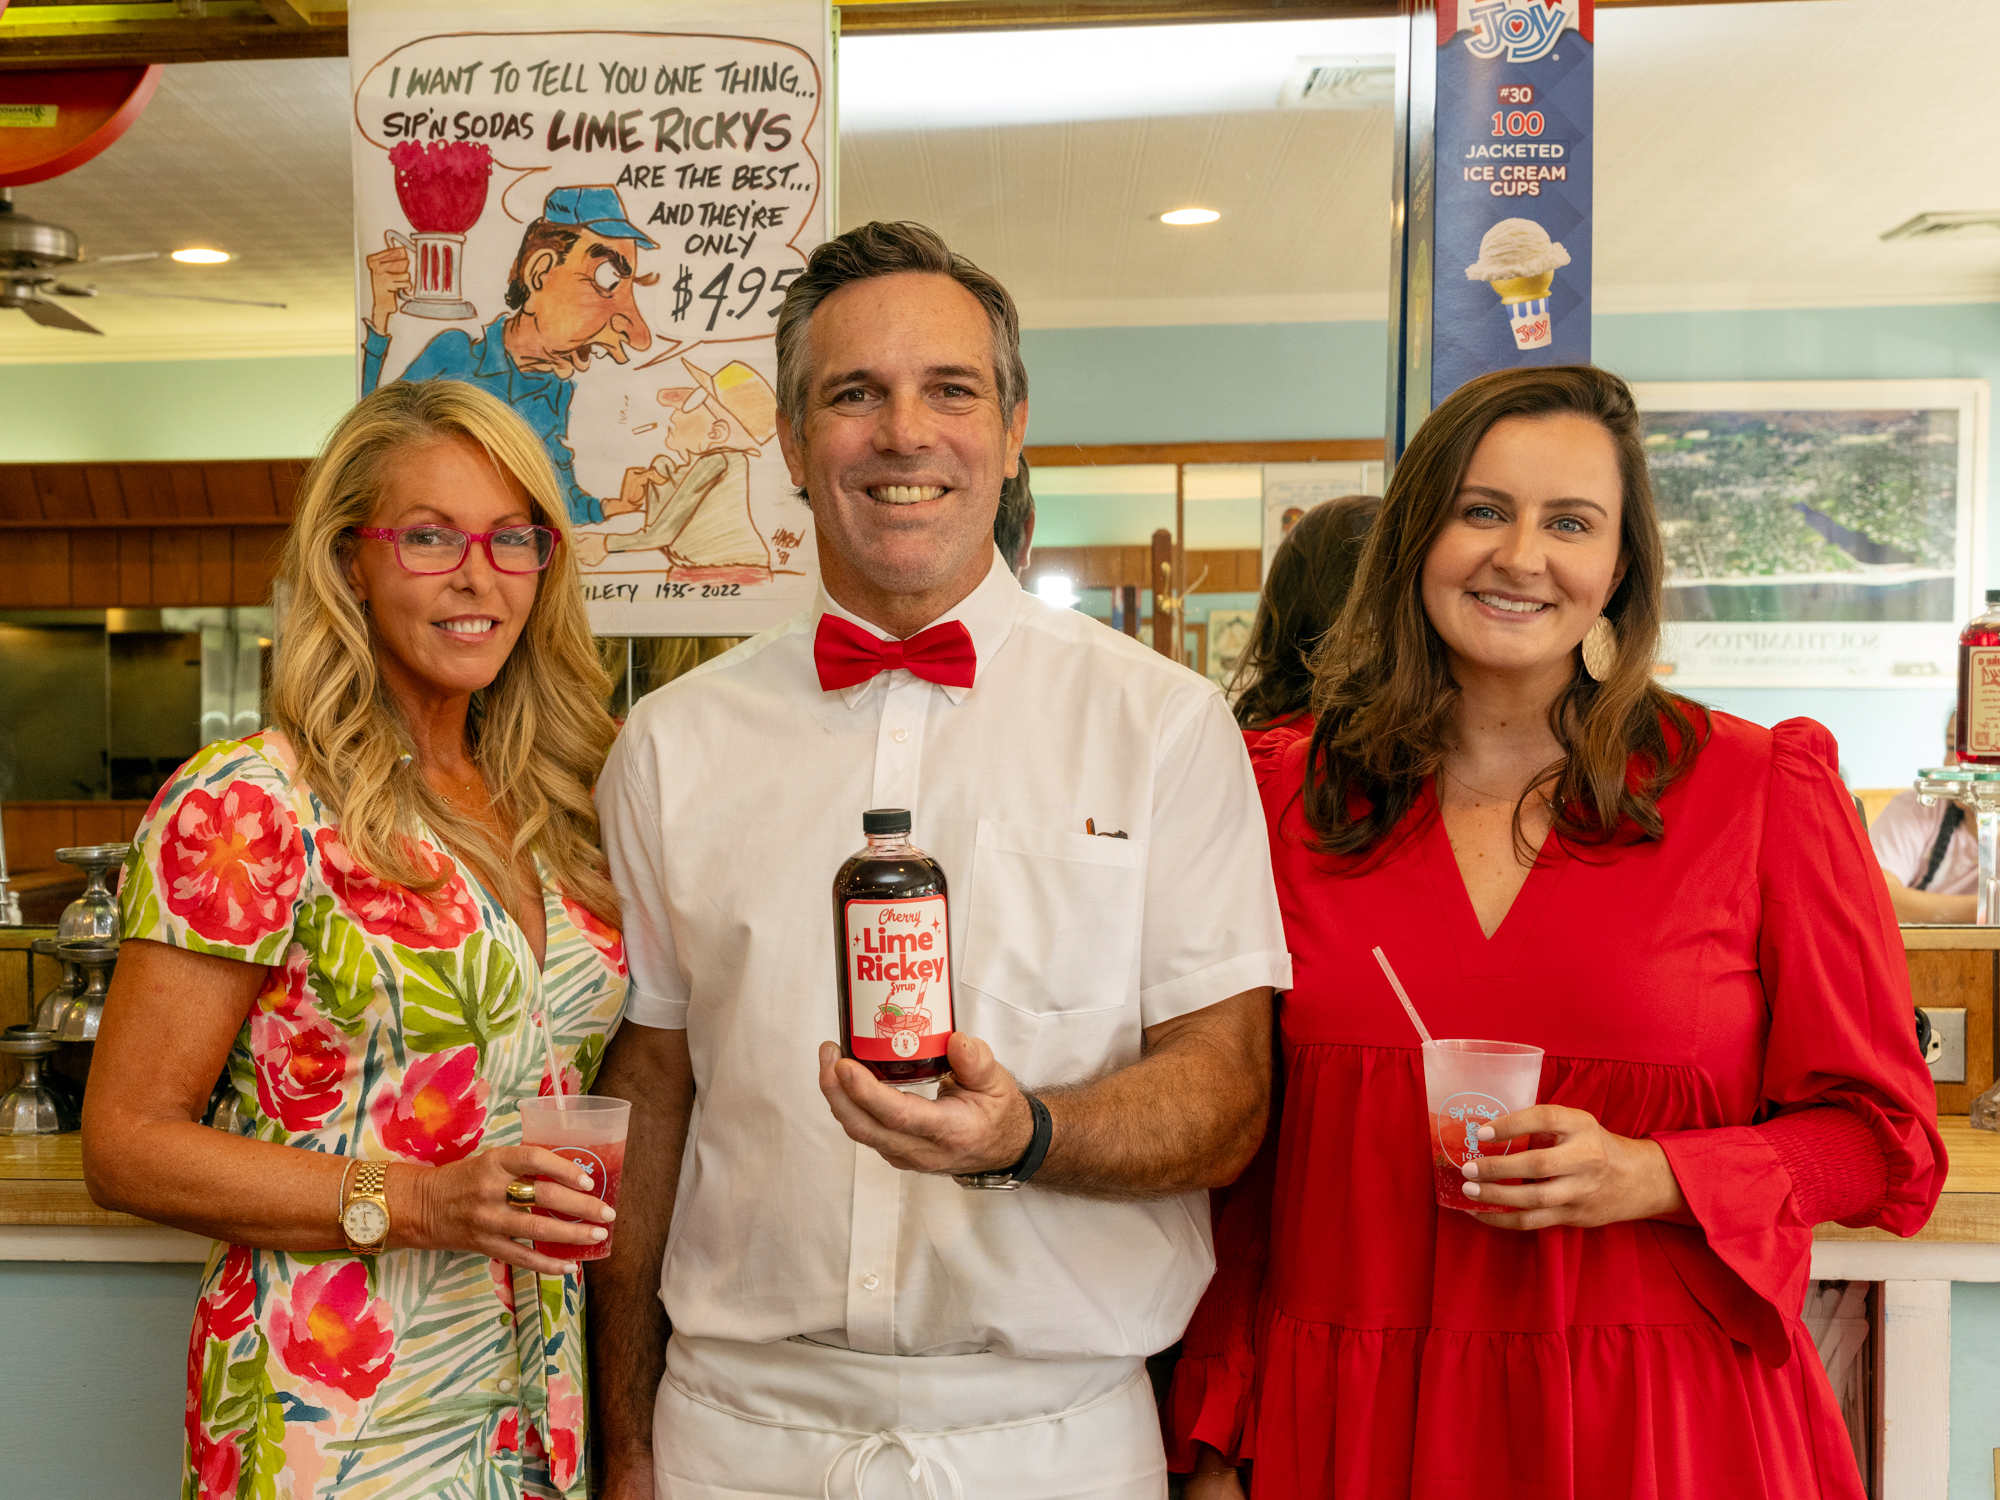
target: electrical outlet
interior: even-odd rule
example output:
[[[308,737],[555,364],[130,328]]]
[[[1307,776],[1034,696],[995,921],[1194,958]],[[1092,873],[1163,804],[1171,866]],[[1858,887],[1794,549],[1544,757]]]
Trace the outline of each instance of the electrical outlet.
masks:
[[[1943,1043],[1940,1055],[1928,1066],[1935,1083],[1964,1083],[1966,1078],[1966,1011],[1962,1008],[1942,1008],[1922,1007],[1932,1024],[1934,1040]]]

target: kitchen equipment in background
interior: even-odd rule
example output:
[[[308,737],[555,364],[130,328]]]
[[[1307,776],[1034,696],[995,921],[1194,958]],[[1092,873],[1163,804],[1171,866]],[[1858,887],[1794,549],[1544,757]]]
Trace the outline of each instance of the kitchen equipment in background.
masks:
[[[34,955],[55,960],[60,966],[60,975],[57,981],[42,997],[37,1007],[34,1025],[38,1029],[54,1032],[72,1002],[84,990],[84,975],[79,966],[65,957],[55,937],[35,939],[31,946]]]
[[[167,630],[199,631],[201,644],[199,742],[205,745],[220,740],[247,738],[263,728],[261,693],[263,652],[272,642],[274,611],[268,607],[163,608],[161,617]]]
[[[117,944],[121,931],[118,900],[109,885],[110,872],[122,865],[131,849],[128,843],[69,847],[56,850],[56,859],[83,870],[87,878],[86,890],[63,911],[58,922],[57,939],[60,944],[83,942]]]
[[[80,1128],[81,1104],[68,1082],[45,1070],[44,1062],[58,1051],[58,1039],[53,1033],[28,1026],[10,1026],[0,1033],[0,1054],[17,1058],[23,1071],[19,1083],[0,1098],[0,1135],[55,1135]]]
[[[101,1024],[104,1003],[119,950],[117,942],[97,943],[86,941],[59,942],[57,955],[63,962],[75,965],[82,973],[82,986],[55,1018],[55,1034],[61,1042],[94,1042]]]

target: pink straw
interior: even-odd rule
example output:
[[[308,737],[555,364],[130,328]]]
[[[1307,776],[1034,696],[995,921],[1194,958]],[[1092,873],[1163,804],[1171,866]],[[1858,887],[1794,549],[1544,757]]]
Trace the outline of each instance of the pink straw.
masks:
[[[1388,980],[1423,1043],[1430,1044],[1433,1040],[1381,947],[1377,946],[1371,951]]]

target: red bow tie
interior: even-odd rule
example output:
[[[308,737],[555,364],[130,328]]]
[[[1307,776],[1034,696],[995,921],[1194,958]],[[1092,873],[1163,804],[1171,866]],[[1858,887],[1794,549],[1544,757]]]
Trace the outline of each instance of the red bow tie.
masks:
[[[923,679],[948,687],[972,688],[977,658],[971,636],[962,624],[953,620],[927,629],[905,640],[882,639],[829,612],[821,616],[814,644],[814,661],[822,691],[832,691],[867,682],[880,672],[903,667]]]

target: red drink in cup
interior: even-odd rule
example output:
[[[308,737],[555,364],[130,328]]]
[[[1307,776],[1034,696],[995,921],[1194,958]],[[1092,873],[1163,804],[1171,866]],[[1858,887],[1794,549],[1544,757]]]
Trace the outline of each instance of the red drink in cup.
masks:
[[[1478,1130],[1505,1115],[1536,1104],[1544,1052],[1540,1048],[1496,1041],[1457,1039],[1425,1042],[1422,1047],[1426,1086],[1429,1135],[1436,1199],[1439,1206],[1473,1212],[1507,1211],[1464,1196],[1463,1164],[1469,1160],[1500,1156],[1528,1147],[1525,1138],[1500,1142],[1479,1140]]]
[[[544,1147],[585,1169],[593,1180],[590,1194],[616,1209],[630,1112],[630,1101],[590,1095],[569,1095],[519,1100],[524,1145]],[[533,1249],[552,1258],[576,1262],[602,1260],[610,1254],[614,1235],[608,1231],[605,1240],[584,1244],[535,1240]],[[534,1212],[562,1222],[590,1222],[539,1206]],[[600,1226],[611,1232],[615,1225]],[[573,1189],[573,1183],[558,1184]]]

